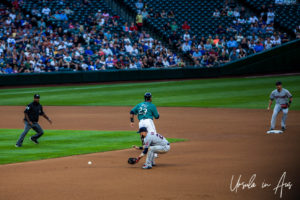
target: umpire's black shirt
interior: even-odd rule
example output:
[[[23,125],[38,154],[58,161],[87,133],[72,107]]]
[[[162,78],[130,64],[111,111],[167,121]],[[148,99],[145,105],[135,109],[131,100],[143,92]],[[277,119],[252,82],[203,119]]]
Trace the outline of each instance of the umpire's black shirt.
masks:
[[[38,122],[39,118],[39,115],[43,115],[44,114],[43,110],[42,105],[36,102],[33,102],[29,104],[26,108],[24,112],[25,113],[27,113],[30,121],[34,123],[34,122]],[[26,118],[23,120],[27,121]]]

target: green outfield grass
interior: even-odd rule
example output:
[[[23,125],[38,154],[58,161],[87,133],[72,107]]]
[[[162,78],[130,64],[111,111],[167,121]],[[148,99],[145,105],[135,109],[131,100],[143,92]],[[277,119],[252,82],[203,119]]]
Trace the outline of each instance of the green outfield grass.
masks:
[[[25,139],[22,147],[18,148],[14,146],[22,130],[16,129],[0,129],[0,164],[4,164],[28,161],[37,160],[60,157],[106,151],[119,150],[129,148],[133,145],[140,145],[139,135],[131,131],[90,131],[68,130],[46,130],[44,136],[39,139],[40,143],[38,145],[29,140],[29,136],[33,135],[34,131],[29,132]],[[174,142],[185,141],[182,139],[172,139],[168,138],[169,142]]]
[[[239,78],[208,79],[200,80],[173,81],[141,83],[109,84],[95,85],[73,86],[43,87],[12,89],[4,89],[0,90],[0,105],[25,105],[31,101],[34,93],[41,93],[41,103],[44,105],[52,105],[73,106],[77,105],[86,106],[132,106],[143,101],[143,94],[148,91],[152,92],[153,96],[153,101],[157,106],[210,107],[239,108],[266,108],[268,103],[270,93],[275,87],[275,82],[280,79],[286,88],[292,93],[295,98],[291,109],[300,110],[300,101],[296,100],[300,93],[300,76],[284,76],[280,77]]]

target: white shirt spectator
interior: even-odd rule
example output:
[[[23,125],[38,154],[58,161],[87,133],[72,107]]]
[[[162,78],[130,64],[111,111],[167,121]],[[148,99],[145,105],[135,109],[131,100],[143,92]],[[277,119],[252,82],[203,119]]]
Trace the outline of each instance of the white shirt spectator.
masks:
[[[104,52],[106,56],[111,55],[112,57],[113,54],[110,48],[104,48],[103,51]]]
[[[9,16],[13,21],[15,20],[16,16],[14,13],[10,13]]]
[[[270,23],[274,22],[275,14],[275,13],[271,11],[267,13],[267,24],[271,24]]]
[[[281,45],[281,41],[280,37],[276,37],[278,38],[275,38],[271,41],[273,45],[278,46],[276,45]]]
[[[9,18],[5,20],[5,24],[8,25],[10,25],[12,22],[11,18]]]
[[[238,18],[237,22],[238,20],[238,23],[243,24],[247,23],[246,22],[246,20],[242,18]]]
[[[131,54],[134,56],[137,56],[138,54],[138,49],[134,47],[132,51],[131,50]]]
[[[220,12],[219,11],[215,11],[213,14],[214,17],[220,17]]]
[[[129,68],[130,69],[137,69],[137,67],[135,63],[130,63]]]
[[[258,18],[255,16],[251,16],[248,21],[248,23],[253,23],[251,24],[258,22]]]
[[[186,42],[182,45],[182,51],[186,52],[191,50],[191,46]]]
[[[163,62],[163,66],[165,67],[169,67],[170,64],[169,63],[167,59],[164,59]]]
[[[183,40],[186,41],[186,40],[190,40],[190,34],[189,33],[185,33],[183,36]]]
[[[58,46],[58,50],[66,49],[67,48],[65,44],[63,43],[62,43]]]
[[[272,48],[272,44],[271,40],[268,41],[267,39],[265,42],[265,49],[269,49]]]
[[[10,43],[15,44],[16,42],[14,38],[9,37],[7,40],[8,45]]]
[[[133,47],[129,44],[126,44],[125,47],[126,52],[131,53],[133,51]]]
[[[233,12],[233,16],[237,18],[240,17],[240,14],[238,10],[236,10]]]
[[[42,9],[42,14],[47,15],[49,15],[51,11],[51,9],[47,7],[46,7]]]

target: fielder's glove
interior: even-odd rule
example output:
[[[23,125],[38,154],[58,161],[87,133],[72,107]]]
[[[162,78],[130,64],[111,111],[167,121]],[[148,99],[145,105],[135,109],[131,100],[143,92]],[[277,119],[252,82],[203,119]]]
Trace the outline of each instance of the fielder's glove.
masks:
[[[136,158],[129,158],[128,161],[128,163],[133,165],[134,164],[135,164],[140,160]]]

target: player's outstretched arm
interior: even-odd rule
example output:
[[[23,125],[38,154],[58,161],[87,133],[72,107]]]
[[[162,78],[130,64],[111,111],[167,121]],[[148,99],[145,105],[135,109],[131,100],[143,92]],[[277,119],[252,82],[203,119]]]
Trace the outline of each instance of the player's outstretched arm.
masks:
[[[51,124],[52,124],[52,121],[44,112],[42,116]]]

